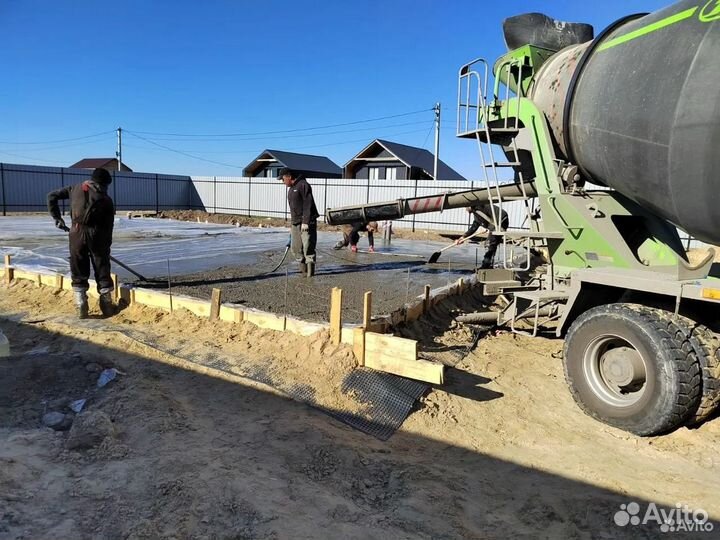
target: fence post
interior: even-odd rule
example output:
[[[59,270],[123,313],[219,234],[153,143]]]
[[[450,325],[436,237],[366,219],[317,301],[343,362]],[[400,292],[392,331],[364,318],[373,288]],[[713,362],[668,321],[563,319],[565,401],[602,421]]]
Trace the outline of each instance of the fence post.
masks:
[[[194,209],[194,202],[193,198],[194,184],[192,177],[188,177],[186,181],[187,185],[187,194],[188,210]]]
[[[7,204],[6,198],[5,185],[4,168],[2,163],[0,163],[0,184],[2,193],[3,207],[2,211],[4,216],[6,216],[6,212]]]
[[[64,177],[64,168],[61,168],[60,172],[61,188],[65,188]],[[66,210],[65,205],[65,201],[64,198],[61,202],[62,214],[65,215]]]
[[[217,214],[217,196],[216,191],[217,185],[216,176],[213,176],[213,214]]]
[[[120,206],[119,202],[117,198],[117,180],[115,171],[113,169],[112,174],[113,183],[112,181],[113,188],[113,200],[116,208],[119,208]]]
[[[248,203],[247,216],[251,218],[251,192],[252,182],[251,184],[252,177],[248,177]]]
[[[325,208],[322,216],[323,222],[325,219],[325,210],[327,210],[327,208],[329,208],[327,200],[328,186],[328,180],[327,176],[324,180],[324,204]]]
[[[155,175],[155,206],[156,214],[160,213],[159,212],[159,180],[157,172]]]
[[[413,181],[415,182],[414,189],[414,197],[418,197],[418,180],[417,178]],[[411,227],[412,232],[415,232],[416,220],[416,214],[413,214],[412,221],[412,229]]]

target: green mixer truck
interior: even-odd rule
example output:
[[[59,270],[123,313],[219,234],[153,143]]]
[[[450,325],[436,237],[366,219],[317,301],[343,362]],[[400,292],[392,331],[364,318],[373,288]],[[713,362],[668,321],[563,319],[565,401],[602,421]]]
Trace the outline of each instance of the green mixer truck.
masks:
[[[677,228],[710,245],[720,245],[720,0],[686,0],[654,13],[625,16],[595,37],[587,25],[558,22],[536,13],[506,19],[504,29],[509,52],[491,65],[481,58],[460,67],[458,85],[457,136],[477,141],[486,186],[479,189],[327,210],[326,221],[331,224],[400,219],[407,215],[470,206],[490,201],[497,209],[512,202],[523,207],[530,227],[502,232],[506,247],[544,255],[542,264],[535,266],[532,257],[509,257],[502,268],[476,271],[487,296],[499,298],[498,309],[465,315],[465,320],[496,323],[532,335],[551,332],[564,339],[564,366],[568,386],[581,409],[598,420],[639,435],[659,435],[683,425],[695,425],[714,415],[720,406],[720,285],[712,247],[700,263],[690,264]]]

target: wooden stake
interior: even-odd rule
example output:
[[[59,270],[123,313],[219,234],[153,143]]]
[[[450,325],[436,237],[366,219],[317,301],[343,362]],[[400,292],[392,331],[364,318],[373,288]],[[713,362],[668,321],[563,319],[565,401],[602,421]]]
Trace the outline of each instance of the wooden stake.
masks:
[[[6,254],[4,258],[5,268],[5,279],[7,284],[9,284],[13,281],[14,277],[14,270],[11,264],[11,256]]]
[[[457,282],[457,294],[459,295],[463,293],[464,287],[464,278],[459,278]]]
[[[42,286],[42,275],[40,274],[36,274],[36,278],[35,280],[37,288]]]
[[[342,336],[342,289],[336,287],[333,288],[331,293],[330,316],[330,333],[333,344],[338,345],[340,344]]]
[[[221,299],[221,290],[217,288],[212,288],[211,303],[210,320],[218,320],[220,311]]]
[[[63,288],[63,281],[64,277],[63,275],[59,273],[55,275],[55,285],[57,290],[62,290]]]
[[[364,294],[363,326],[363,328],[366,332],[371,323],[372,317],[372,293],[373,292],[369,291]]]
[[[429,311],[430,307],[430,299],[431,287],[429,284],[424,287],[423,311],[423,313],[427,313]]]
[[[359,366],[365,366],[365,329],[362,327],[356,327],[353,331],[353,347],[354,353],[358,361]]]
[[[111,278],[113,282],[114,287],[113,296],[115,302],[119,302],[119,295],[120,287],[118,278],[117,274],[112,273]]]

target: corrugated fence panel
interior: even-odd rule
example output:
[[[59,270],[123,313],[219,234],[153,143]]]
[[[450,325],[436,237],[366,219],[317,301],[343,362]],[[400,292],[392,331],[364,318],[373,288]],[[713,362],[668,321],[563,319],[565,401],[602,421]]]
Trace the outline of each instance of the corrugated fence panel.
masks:
[[[113,172],[114,179],[111,188],[111,193],[117,210],[155,210],[157,194],[154,174],[146,174],[119,172]]]
[[[212,211],[218,213],[248,214],[248,182],[244,179],[233,177],[218,176],[214,178],[215,184],[213,188],[212,205]]]
[[[47,193],[57,188],[80,183],[90,178],[92,172],[87,169],[78,169],[12,164],[2,164],[1,170],[2,176],[2,187],[5,195],[0,201],[3,213],[21,211],[45,211]],[[119,172],[110,173],[115,177],[109,191],[118,209],[147,210],[154,210],[162,208],[187,208],[192,204],[194,188],[188,176]],[[64,209],[67,204],[61,203]]]
[[[167,209],[180,209],[192,207],[192,185],[187,177],[168,175],[157,175],[158,189],[158,210]]]
[[[5,197],[3,210],[20,212],[31,211],[47,211],[46,197],[49,192],[63,187],[62,175],[60,173],[61,169],[56,167],[28,167],[24,165],[8,164],[3,164],[3,172]]]
[[[192,176],[191,179],[194,189],[193,200],[193,209],[205,210],[211,212],[214,205],[214,176]]]
[[[250,182],[249,191],[249,206],[251,215],[280,218],[289,218],[289,211],[287,207],[287,189],[283,183],[274,178],[252,178]]]
[[[368,181],[356,179],[328,179],[325,206],[330,208],[363,204],[368,203]]]

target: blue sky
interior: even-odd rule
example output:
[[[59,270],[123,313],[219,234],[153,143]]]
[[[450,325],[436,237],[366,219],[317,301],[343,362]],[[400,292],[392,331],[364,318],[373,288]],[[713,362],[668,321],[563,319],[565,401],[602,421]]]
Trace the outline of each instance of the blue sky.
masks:
[[[479,161],[473,141],[455,139],[456,76],[459,66],[479,55],[493,60],[504,52],[501,25],[504,17],[537,10],[562,20],[592,23],[598,31],[625,14],[657,10],[673,2],[656,0],[583,2],[569,0],[504,2],[407,0],[361,1],[261,1],[134,0],[114,1],[0,0],[0,162],[67,166],[84,157],[112,157],[116,149],[114,128],[124,128],[123,158],[135,171],[209,175],[240,175],[242,168],[265,148],[270,148],[326,155],[341,166],[375,137],[432,149],[432,105],[438,100],[443,106],[441,158],[469,178],[479,178]],[[396,115],[404,116],[340,127],[278,134],[261,133],[339,124]],[[158,145],[201,157],[207,162],[169,151]],[[165,136],[160,133],[204,135],[200,137]],[[219,137],[215,134],[242,134],[246,136]]]

